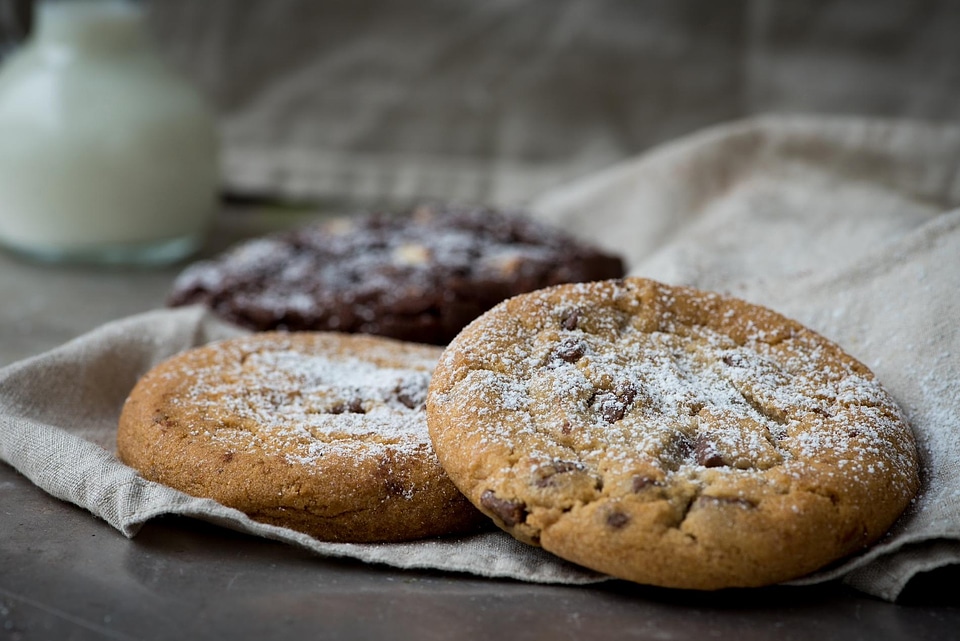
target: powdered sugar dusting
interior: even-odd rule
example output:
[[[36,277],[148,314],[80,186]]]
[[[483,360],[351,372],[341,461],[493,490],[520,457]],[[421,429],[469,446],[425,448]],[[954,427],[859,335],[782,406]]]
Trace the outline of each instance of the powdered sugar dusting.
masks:
[[[288,462],[310,465],[329,455],[356,457],[382,454],[387,451],[418,453],[435,460],[426,427],[423,405],[430,376],[439,350],[417,346],[417,350],[402,355],[386,354],[387,360],[404,361],[393,363],[379,362],[375,348],[365,353],[338,352],[333,344],[307,348],[279,339],[265,341],[256,336],[224,343],[216,350],[216,357],[199,366],[194,365],[187,374],[195,382],[173,403],[202,416],[207,438],[239,451],[254,451],[283,456]]]
[[[468,345],[453,344],[444,358],[444,368],[460,369],[448,390],[436,390],[436,405],[461,416],[491,417],[473,422],[482,434],[480,443],[524,452],[508,473],[519,479],[530,478],[532,468],[561,461],[573,461],[599,478],[629,477],[653,468],[662,478],[677,477],[704,487],[724,477],[752,477],[786,483],[810,473],[815,465],[833,466],[849,483],[868,484],[881,472],[900,494],[908,495],[915,480],[915,460],[911,436],[897,405],[867,370],[818,336],[798,326],[743,318],[735,305],[707,296],[704,305],[714,305],[718,312],[706,318],[664,287],[655,299],[629,302],[635,295],[628,285],[610,283],[603,285],[576,285],[527,296],[526,311],[536,307],[541,314],[540,324],[522,325],[512,321],[504,304],[473,326]],[[480,354],[474,345],[489,345],[490,354]]]
[[[517,211],[448,206],[421,206],[401,215],[376,214],[324,221],[242,243],[216,258],[192,264],[177,277],[168,300],[173,305],[203,303],[223,318],[253,329],[319,330],[367,333],[441,345],[447,344],[463,326],[499,301],[516,294],[550,284],[620,276],[625,272],[622,261],[565,233],[542,224]]]

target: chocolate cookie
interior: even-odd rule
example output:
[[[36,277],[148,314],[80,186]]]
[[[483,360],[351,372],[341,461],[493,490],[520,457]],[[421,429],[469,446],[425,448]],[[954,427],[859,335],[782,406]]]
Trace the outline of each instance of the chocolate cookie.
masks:
[[[429,378],[440,351],[437,347],[406,344],[382,338],[321,333],[280,334],[264,333],[217,343],[182,353],[156,366],[139,381],[127,399],[120,418],[117,441],[120,458],[147,478],[195,496],[211,498],[247,513],[254,520],[299,530],[323,540],[360,542],[405,540],[471,530],[487,520],[459,493],[442,470],[429,442],[423,405]]]
[[[764,585],[798,577],[873,544],[892,524],[918,490],[918,466],[913,435],[897,406],[866,367],[821,336],[769,310],[721,295],[636,279],[561,286],[523,295],[502,303],[469,325],[448,347],[435,372],[427,400],[428,426],[439,459],[456,485],[506,532],[569,560],[618,577],[654,585],[698,589]]]
[[[225,319],[255,330],[328,330],[374,334],[423,343],[446,344],[470,321],[500,301],[517,294],[560,283],[588,281],[623,276],[622,260],[520,215],[479,208],[436,208],[423,206],[400,216],[374,215],[338,219],[243,243],[216,259],[191,265],[176,279],[168,301],[171,306],[202,303]]]

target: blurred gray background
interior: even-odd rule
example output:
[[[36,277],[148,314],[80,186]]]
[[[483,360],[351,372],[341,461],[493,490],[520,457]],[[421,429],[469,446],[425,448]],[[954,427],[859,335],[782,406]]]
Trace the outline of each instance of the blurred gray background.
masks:
[[[960,2],[948,0],[816,0],[797,2],[762,0],[362,0],[347,2],[304,0],[144,0],[151,31],[168,61],[201,88],[222,118],[224,190],[234,196],[317,202],[400,202],[426,197],[513,204],[674,138],[714,124],[772,112],[850,114],[932,120],[957,120],[960,108]],[[30,30],[30,1],[0,0],[0,52],[10,52]]]

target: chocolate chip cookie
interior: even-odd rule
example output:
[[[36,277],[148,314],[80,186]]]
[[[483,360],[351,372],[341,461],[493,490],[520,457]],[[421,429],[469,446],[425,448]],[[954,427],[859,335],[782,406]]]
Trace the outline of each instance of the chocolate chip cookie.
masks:
[[[385,338],[321,333],[284,334],[271,332],[233,339],[190,350],[161,363],[140,379],[125,403],[119,423],[117,442],[119,457],[147,478],[198,497],[208,497],[247,513],[254,520],[295,529],[324,540],[356,542],[397,541],[472,530],[489,521],[464,498],[441,469],[427,434],[424,403],[428,382],[440,350],[435,347],[400,343]]]
[[[764,585],[799,577],[877,542],[918,491],[918,462],[913,436],[898,407],[869,370],[830,341],[773,311],[720,295],[636,278],[553,287],[506,300],[470,324],[447,348],[434,374],[427,400],[428,426],[439,459],[456,485],[506,532],[569,560],[624,579],[661,586],[698,589]]]
[[[168,301],[170,305],[205,304],[224,319],[255,330],[324,330],[381,335],[409,341],[444,345],[478,315],[509,296],[556,284],[620,277],[624,270],[622,260],[518,213],[480,208],[422,206],[400,215],[379,214],[332,220],[244,243],[217,258],[191,265],[176,279]]]

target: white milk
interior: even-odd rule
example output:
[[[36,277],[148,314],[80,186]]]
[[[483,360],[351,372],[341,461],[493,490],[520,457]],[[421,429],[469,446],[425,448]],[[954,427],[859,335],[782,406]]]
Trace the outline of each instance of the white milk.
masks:
[[[215,121],[200,96],[164,66],[147,41],[139,9],[120,2],[84,1],[40,4],[35,35],[0,71],[0,244],[41,259],[128,263],[156,263],[179,259],[198,248],[214,214],[219,177]]]

